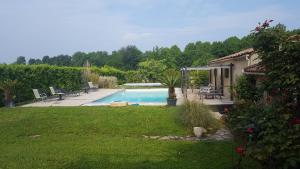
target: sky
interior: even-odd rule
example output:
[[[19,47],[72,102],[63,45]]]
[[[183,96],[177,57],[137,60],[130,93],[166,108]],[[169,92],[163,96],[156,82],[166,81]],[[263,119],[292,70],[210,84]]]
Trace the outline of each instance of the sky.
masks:
[[[128,45],[136,45],[141,51],[150,50],[155,46],[166,47],[174,45],[178,45],[182,50],[188,42],[205,41],[220,41],[232,36],[244,37],[256,26],[258,22],[267,19],[273,19],[274,23],[282,23],[286,25],[288,29],[293,29],[300,28],[300,0],[204,0],[180,0],[176,1],[172,0],[0,0],[0,63],[10,63],[16,60],[17,56],[25,56],[27,59],[32,58],[41,58],[46,55],[53,56],[61,54],[72,54],[78,51],[90,52],[95,51],[112,51]]]

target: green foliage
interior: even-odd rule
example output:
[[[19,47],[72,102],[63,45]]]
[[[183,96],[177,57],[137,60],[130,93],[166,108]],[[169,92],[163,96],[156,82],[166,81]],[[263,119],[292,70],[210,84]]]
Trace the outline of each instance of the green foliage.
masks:
[[[26,63],[26,58],[23,56],[19,56],[14,64],[21,64],[25,65]]]
[[[28,66],[24,65],[0,65],[0,77],[1,81],[4,79],[14,79],[18,81],[18,84],[15,86],[16,90],[16,102],[21,102],[33,99],[33,95],[32,90],[33,88],[42,89],[49,93],[49,86],[53,86],[57,88],[61,88],[67,91],[72,91],[77,90],[81,88],[83,84],[82,77],[82,72],[83,68],[75,67],[61,67],[45,65],[32,65]],[[106,76],[114,76],[120,78],[121,80],[125,80],[125,73],[117,69],[106,66],[101,68],[92,67],[90,72],[97,74],[97,79],[99,75]]]
[[[119,85],[120,84],[121,84],[125,82],[125,78],[126,72],[110,66],[105,65],[105,66],[99,68],[95,67],[91,67],[91,71],[99,75],[104,76],[112,76],[117,77]]]
[[[138,65],[138,72],[143,79],[142,81],[145,82],[157,82],[160,76],[161,76],[161,72],[164,72],[166,70],[167,66],[163,64],[163,62],[162,61],[158,61],[153,59],[150,59],[143,62],[140,62]]]
[[[234,93],[235,93],[236,98],[240,100],[258,100],[261,96],[262,91],[259,91],[259,90],[254,82],[255,81],[254,77],[250,76],[241,75],[237,80]]]
[[[59,67],[44,65],[35,65],[31,66],[21,65],[0,65],[0,79],[14,79],[18,81],[18,84],[15,86],[16,90],[16,102],[20,102],[32,99],[33,97],[32,88],[43,89],[47,89],[48,91],[49,86],[54,86],[58,88],[62,88],[66,90],[76,90],[80,88],[81,84],[81,72],[80,68],[64,67]]]
[[[144,75],[139,72],[141,71],[137,71],[131,70],[133,71],[127,71],[125,75],[125,79],[126,79],[125,81],[129,83],[136,83],[145,82],[146,77],[144,77]]]
[[[297,31],[290,32],[285,30],[285,26],[280,24],[273,27],[269,27],[269,22],[265,21],[262,26],[258,26],[253,34],[254,43],[254,47],[261,60],[261,64],[266,68],[266,80],[263,82],[262,89],[268,92],[268,97],[258,100],[254,93],[252,88],[246,78],[241,79],[238,90],[241,99],[241,103],[236,105],[235,109],[228,114],[228,122],[234,130],[239,132],[242,136],[246,137],[245,128],[249,127],[253,128],[254,133],[251,134],[252,140],[246,154],[260,162],[264,168],[281,169],[295,169],[300,167],[300,118],[300,71],[299,67],[300,63],[299,57],[300,53],[300,41],[291,37],[292,33],[297,33]]]
[[[169,87],[168,91],[169,99],[173,99],[176,98],[175,89],[175,87],[178,81],[180,76],[179,75],[179,71],[177,71],[174,69],[169,69],[165,71],[160,79],[161,83]]]
[[[179,71],[177,71],[174,69],[169,69],[165,71],[164,70],[162,77],[160,79],[163,84],[169,87],[175,87],[179,79]]]
[[[252,136],[252,141],[249,145],[247,152],[246,151],[247,155],[253,158],[258,161],[266,168],[275,169],[289,168],[294,168],[296,169],[299,164],[300,149],[299,145],[300,133],[300,125],[294,125],[290,123],[292,115],[280,109],[283,109],[279,103],[275,103],[271,105],[266,105],[262,103],[254,103],[242,101],[237,103],[236,104],[234,109],[228,115],[227,121],[230,125],[232,130],[237,134],[241,136],[246,139],[247,135],[245,132],[248,127],[253,128],[254,132]]]
[[[201,86],[207,85],[208,83],[208,71],[190,71],[189,74],[190,81],[190,85],[194,87],[195,88],[199,88]]]
[[[220,128],[220,123],[216,118],[215,119],[211,113],[211,111],[208,106],[203,104],[196,101],[186,101],[184,105],[182,107],[180,112],[180,116],[183,123],[186,126],[190,129],[193,129],[193,127],[203,127],[212,131],[214,131]]]
[[[115,51],[110,54],[105,51],[98,51],[86,53],[84,52],[75,52],[72,56],[66,55],[60,55],[51,57],[47,56],[43,56],[42,60],[38,59],[29,59],[28,64],[44,64],[60,66],[76,66],[81,67],[88,60],[92,66],[101,67],[106,65],[120,69],[124,71],[133,70],[137,70],[139,63],[149,59],[158,61],[165,65],[169,69],[179,69],[183,67],[192,66],[199,66],[206,65],[210,60],[237,52],[243,49],[248,48],[252,46],[252,41],[251,36],[246,36],[241,39],[234,37],[230,37],[224,41],[209,43],[211,42],[205,42],[199,41],[192,43],[187,44],[183,51],[176,45],[169,47],[155,47],[150,51],[142,52],[135,46],[127,46]],[[17,63],[18,64],[26,64],[25,57],[19,57]]]
[[[0,91],[2,91],[4,95],[4,99],[5,105],[9,106],[8,105],[12,102],[15,97],[15,87],[17,83],[17,81],[16,80],[6,79],[4,81],[4,78],[1,82],[0,80]]]

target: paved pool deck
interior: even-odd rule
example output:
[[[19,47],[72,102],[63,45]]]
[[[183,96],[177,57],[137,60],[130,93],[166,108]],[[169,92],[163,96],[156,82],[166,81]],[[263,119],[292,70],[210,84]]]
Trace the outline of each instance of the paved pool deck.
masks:
[[[98,90],[91,91],[88,93],[81,93],[80,96],[70,96],[64,97],[64,100],[57,100],[56,98],[48,99],[45,101],[40,101],[24,105],[20,106],[23,107],[57,107],[62,106],[60,107],[77,106],[88,106],[89,104],[90,103],[94,101],[113,94],[119,91],[124,90],[122,89],[96,89]],[[177,104],[179,105],[183,103],[184,101],[182,93],[181,95],[181,90],[178,88],[176,88],[176,94],[178,99]],[[144,104],[139,104],[142,105],[153,106],[157,106],[158,104],[154,105]],[[166,104],[159,104],[161,106]]]
[[[98,90],[91,91],[88,93],[80,93],[80,96],[70,96],[64,97],[64,100],[57,100],[56,98],[50,99],[45,100],[47,101],[41,101],[28,104],[21,106],[22,107],[43,107],[60,106],[64,107],[73,106],[82,106],[93,101],[110,95],[123,89],[96,89]]]

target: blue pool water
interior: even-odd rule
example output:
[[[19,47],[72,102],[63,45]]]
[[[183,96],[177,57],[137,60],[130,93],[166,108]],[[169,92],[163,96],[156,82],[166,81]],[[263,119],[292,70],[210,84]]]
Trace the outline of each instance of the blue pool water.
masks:
[[[126,89],[126,90],[118,92],[114,94],[95,101],[92,103],[109,103],[118,101],[122,102],[137,103],[166,103],[166,99],[168,95],[168,93],[167,89]]]

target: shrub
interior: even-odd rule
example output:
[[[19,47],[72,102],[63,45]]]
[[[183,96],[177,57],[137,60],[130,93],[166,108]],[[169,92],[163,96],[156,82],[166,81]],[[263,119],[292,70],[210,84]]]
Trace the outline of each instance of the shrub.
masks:
[[[236,98],[240,100],[258,100],[260,97],[262,92],[258,92],[260,91],[258,90],[255,83],[253,83],[254,80],[252,76],[248,76],[242,75],[237,79],[237,83],[234,89],[235,91]]]
[[[89,62],[87,61],[83,69],[82,70],[82,79],[85,84],[87,84],[89,82],[93,82],[93,84],[97,84],[99,80],[99,75],[95,74],[97,73],[92,73],[91,70]]]
[[[79,67],[62,67],[46,65],[0,65],[0,81],[4,81],[6,79],[13,79],[18,81],[15,87],[15,93],[16,97],[15,99],[16,103],[31,100],[34,98],[32,91],[33,88],[42,89],[50,95],[49,86],[53,86],[59,88],[69,91],[79,90],[82,86],[82,85],[88,81],[91,81],[95,83],[99,83],[99,75],[106,76],[114,76],[120,78],[123,82],[125,78],[125,72],[119,70],[108,66],[105,66],[101,68],[91,67],[89,71],[85,73],[86,69]],[[0,91],[0,100],[4,99],[3,91]],[[87,79],[83,78],[83,73],[88,75]],[[4,106],[1,101],[0,106]]]
[[[126,82],[136,83],[141,82],[145,82],[146,77],[138,71],[127,71],[125,75]]]
[[[17,83],[17,81],[16,80],[6,79],[7,80],[0,81],[0,90],[3,92],[4,96],[4,101],[6,106],[13,106],[12,103],[15,98],[15,87]]]
[[[117,82],[117,78],[112,76],[100,76],[98,82],[99,87],[104,88],[114,88],[116,87],[118,83]]]
[[[300,120],[295,120],[292,115],[282,109],[279,103],[275,103],[270,105],[265,105],[261,103],[243,102],[236,104],[233,110],[228,113],[227,121],[230,127],[238,137],[244,141],[241,142],[247,142],[247,149],[244,154],[247,155],[258,161],[265,168],[275,169],[288,168],[296,168],[299,163],[300,149],[299,145],[300,135]],[[250,127],[251,131],[251,140],[248,139],[249,135],[247,131]]]
[[[263,24],[258,26],[253,33],[254,41],[254,48],[260,58],[265,70],[265,81],[263,81],[262,89],[268,93],[269,97],[258,99],[253,97],[251,87],[249,88],[247,80],[243,79],[239,89],[240,100],[238,101],[242,104],[237,104],[233,111],[229,112],[228,121],[233,130],[238,131],[243,138],[250,138],[246,143],[247,146],[241,157],[249,156],[260,162],[263,168],[274,169],[295,169],[300,167],[300,106],[300,75],[299,62],[300,46],[299,39],[300,35],[290,36],[290,32],[286,31],[284,26],[280,24],[274,27],[269,28],[269,22],[267,19]]]
[[[184,125],[191,129],[194,127],[203,127],[207,129],[211,129],[215,130],[219,128],[220,127],[220,123],[216,118],[215,119],[211,113],[211,111],[208,106],[196,101],[186,101],[182,108],[180,112],[181,112],[180,116],[182,121]]]
[[[100,67],[102,68],[92,67],[91,70],[92,72],[97,74],[101,76],[113,76],[117,78],[120,85],[121,84],[125,82],[125,78],[126,72],[122,71],[123,70],[116,69],[116,68],[105,65],[106,66]]]
[[[61,67],[45,65],[33,65],[29,66],[23,65],[0,65],[0,77],[1,81],[5,79],[13,79],[18,81],[18,84],[16,84],[15,89],[16,99],[14,100],[18,103],[19,102],[30,100],[34,98],[32,91],[33,88],[44,89],[49,93],[49,86],[53,86],[67,90],[76,90],[80,89],[82,83],[81,74],[81,69],[72,67]]]

